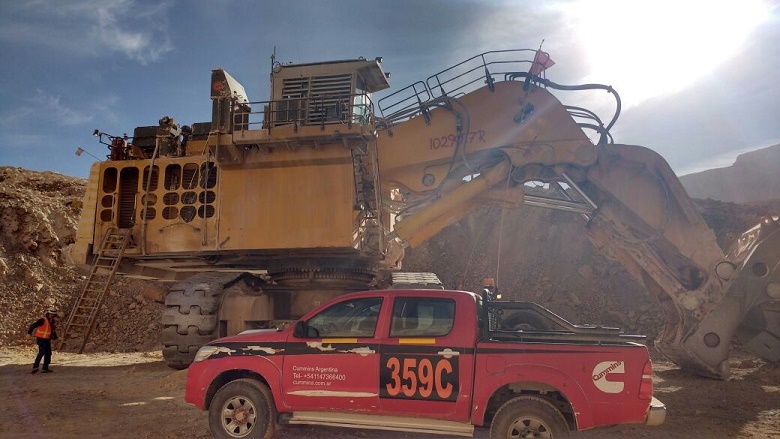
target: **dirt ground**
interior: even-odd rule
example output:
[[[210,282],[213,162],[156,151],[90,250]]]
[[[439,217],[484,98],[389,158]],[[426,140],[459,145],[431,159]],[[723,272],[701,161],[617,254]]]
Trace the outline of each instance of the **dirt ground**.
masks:
[[[207,414],[183,402],[186,371],[177,371],[167,368],[158,352],[74,354],[54,352],[51,374],[29,374],[30,364],[36,351],[31,347],[0,347],[0,428],[0,438],[79,438],[102,437],[133,438],[188,438],[209,437]],[[732,355],[733,378],[728,381],[711,380],[684,373],[671,363],[655,359],[655,395],[668,405],[667,422],[662,427],[624,426],[587,432],[580,436],[586,438],[776,438],[780,437],[780,365],[764,363],[746,355]],[[296,426],[283,429],[274,437],[290,439],[359,438],[374,439],[432,439],[440,436],[375,431]],[[480,429],[475,436],[487,439],[487,431]]]

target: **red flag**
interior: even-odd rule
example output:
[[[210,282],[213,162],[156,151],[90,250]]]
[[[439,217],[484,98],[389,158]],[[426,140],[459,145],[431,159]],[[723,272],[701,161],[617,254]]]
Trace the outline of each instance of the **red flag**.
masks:
[[[75,153],[77,156],[81,156],[83,154],[84,150],[80,147],[78,147]]]
[[[549,54],[538,49],[535,56],[530,69],[529,72],[532,75],[538,76],[545,70],[556,63],[551,59]]]

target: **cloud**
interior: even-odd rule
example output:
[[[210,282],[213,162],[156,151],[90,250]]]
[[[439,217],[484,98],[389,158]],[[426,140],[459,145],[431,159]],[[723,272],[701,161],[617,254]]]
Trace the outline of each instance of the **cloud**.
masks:
[[[2,132],[4,133],[0,133],[0,151],[3,151],[3,154],[14,155],[29,155],[30,148],[46,144],[50,139],[49,135],[34,132],[14,133]]]
[[[113,95],[100,96],[84,103],[84,107],[90,109],[85,111],[64,103],[61,96],[50,94],[41,89],[36,89],[33,97],[29,99],[22,105],[0,116],[0,127],[13,132],[17,127],[26,125],[29,121],[33,120],[37,123],[44,123],[64,127],[81,125],[93,121],[97,114],[109,121],[114,121],[118,119],[114,111],[118,98]]]
[[[13,112],[8,112],[5,114],[0,115],[0,126],[7,130],[15,126],[25,120],[33,114],[35,110],[31,107],[21,107],[13,110]]]
[[[172,5],[168,2],[140,4],[134,0],[79,0],[53,3],[42,0],[31,0],[12,5],[6,5],[0,15],[0,41],[21,47],[38,46],[66,56],[93,57],[105,53],[119,53],[143,65],[157,61],[174,49],[168,31],[167,12]]]
[[[92,114],[85,113],[62,104],[60,96],[50,95],[46,94],[43,90],[37,89],[35,99],[39,106],[35,112],[43,117],[50,118],[62,125],[67,126],[76,125],[91,121],[94,118]]]
[[[100,41],[111,50],[121,52],[140,63],[145,64],[158,60],[165,54],[174,49],[166,31],[167,19],[160,23],[156,23],[155,17],[164,17],[169,6],[165,3],[143,8],[141,13],[135,13],[134,2],[130,0],[117,0],[113,2],[107,2],[97,8],[98,23],[96,29]],[[146,28],[133,31],[129,30],[126,21],[136,21],[149,23]]]
[[[100,118],[111,123],[115,123],[119,121],[119,118],[114,110],[119,105],[120,99],[117,95],[112,94],[96,97],[90,104],[90,108],[94,109],[96,114],[100,114]]]
[[[768,22],[756,29],[747,46],[728,62],[692,86],[673,95],[659,97],[625,110],[613,133],[618,143],[634,143],[655,149],[681,174],[711,166],[725,166],[741,152],[780,142],[780,127],[777,123],[777,116],[780,112],[780,87],[777,82],[776,73],[780,68],[777,45],[780,40],[780,27],[775,16],[774,21]]]

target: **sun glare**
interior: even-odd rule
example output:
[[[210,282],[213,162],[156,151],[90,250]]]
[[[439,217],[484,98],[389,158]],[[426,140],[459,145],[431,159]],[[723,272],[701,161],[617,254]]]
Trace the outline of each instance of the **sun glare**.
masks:
[[[725,63],[742,48],[750,32],[768,16],[770,7],[761,0],[724,1],[718,0],[658,0],[650,1],[604,0],[582,0],[565,5],[565,12],[585,51],[590,65],[588,81],[611,84],[629,106],[655,96],[672,93],[688,86],[720,64]]]

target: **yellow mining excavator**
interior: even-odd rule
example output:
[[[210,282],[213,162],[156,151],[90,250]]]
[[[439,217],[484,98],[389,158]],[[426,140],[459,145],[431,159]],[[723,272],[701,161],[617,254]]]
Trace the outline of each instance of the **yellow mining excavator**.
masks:
[[[94,132],[109,149],[108,159],[92,165],[74,253],[77,262],[92,266],[92,274],[70,317],[68,330],[87,337],[112,274],[178,282],[169,289],[163,321],[163,355],[171,367],[187,367],[199,346],[214,338],[295,318],[333,296],[361,289],[436,284],[435,276],[399,272],[405,247],[415,246],[485,203],[514,209],[526,205],[565,210],[582,217],[587,236],[599,250],[621,263],[661,306],[668,321],[655,342],[660,351],[682,367],[707,376],[727,378],[730,341],[737,334],[749,350],[771,361],[780,361],[780,222],[770,217],[744,234],[729,251],[723,251],[665,160],[647,147],[614,144],[610,131],[620,112],[620,98],[611,87],[595,84],[564,86],[546,79],[539,50],[504,50],[483,53],[373,102],[374,93],[390,87],[380,58],[272,65],[270,101],[250,102],[242,85],[221,68],[211,74],[212,121],[185,126],[166,116],[155,126],[136,128],[132,138]],[[564,105],[557,97],[592,90],[615,98],[615,112],[607,122],[583,106]],[[547,193],[527,193],[527,182],[541,182]]]

